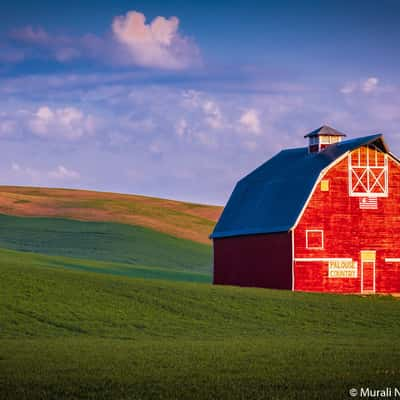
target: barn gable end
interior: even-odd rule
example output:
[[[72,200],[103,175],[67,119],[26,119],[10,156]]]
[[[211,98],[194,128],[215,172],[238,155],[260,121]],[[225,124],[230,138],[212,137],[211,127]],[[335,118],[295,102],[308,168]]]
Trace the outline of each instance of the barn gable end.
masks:
[[[378,292],[400,292],[400,252],[396,249],[400,239],[400,165],[396,158],[371,145],[359,147],[346,155],[322,174],[294,230],[294,273],[295,279],[294,290],[341,292],[361,292],[365,293]],[[309,248],[307,241],[308,232],[320,230],[323,242],[323,248]],[[329,190],[323,190],[321,182],[328,182]],[[353,165],[358,166],[354,172]]]

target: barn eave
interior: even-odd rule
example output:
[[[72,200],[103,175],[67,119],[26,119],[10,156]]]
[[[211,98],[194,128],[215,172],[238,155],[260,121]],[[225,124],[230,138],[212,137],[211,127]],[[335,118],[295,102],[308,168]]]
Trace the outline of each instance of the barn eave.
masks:
[[[264,230],[266,229],[245,229],[239,230],[213,233],[208,237],[211,239],[225,238],[227,237],[244,236],[251,235],[268,234],[288,232],[291,230],[291,226],[276,226],[278,227],[273,227],[267,231]]]

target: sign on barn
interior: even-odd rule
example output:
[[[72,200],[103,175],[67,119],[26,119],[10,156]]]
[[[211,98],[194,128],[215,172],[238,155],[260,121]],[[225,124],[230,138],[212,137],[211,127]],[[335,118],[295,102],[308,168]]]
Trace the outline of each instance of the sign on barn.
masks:
[[[334,260],[329,260],[328,271],[328,278],[357,278],[357,274],[358,270],[357,262],[350,259],[349,260],[343,259],[338,259]]]

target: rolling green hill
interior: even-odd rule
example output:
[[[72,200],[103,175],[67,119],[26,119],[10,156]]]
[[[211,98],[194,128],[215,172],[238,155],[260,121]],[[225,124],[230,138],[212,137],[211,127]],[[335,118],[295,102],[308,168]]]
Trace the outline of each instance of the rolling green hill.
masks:
[[[144,227],[176,237],[210,245],[208,237],[223,208],[221,207],[143,196],[81,190],[28,187],[0,186],[0,214],[21,216],[66,218],[84,221],[91,221],[114,222]]]
[[[400,302],[389,296],[349,296],[297,293],[270,290],[215,286],[193,283],[135,279],[62,267],[66,259],[0,249],[0,399],[279,399],[331,399],[348,398],[349,388],[397,386],[400,376],[400,354],[398,350]]]
[[[134,277],[142,277],[207,282],[211,282],[212,250],[207,236],[211,232],[215,217],[219,211],[217,207],[139,196],[66,189],[56,189],[0,186],[0,210],[6,214],[0,214],[0,248],[69,258],[58,262],[63,266],[75,269]]]
[[[144,266],[175,271],[200,273],[208,276],[211,280],[211,246],[175,237],[146,228],[116,223],[88,222],[51,218],[16,217],[12,216],[0,215],[0,247],[9,249],[82,259],[103,261],[128,264],[132,266]],[[109,272],[116,272],[118,268],[110,268]]]

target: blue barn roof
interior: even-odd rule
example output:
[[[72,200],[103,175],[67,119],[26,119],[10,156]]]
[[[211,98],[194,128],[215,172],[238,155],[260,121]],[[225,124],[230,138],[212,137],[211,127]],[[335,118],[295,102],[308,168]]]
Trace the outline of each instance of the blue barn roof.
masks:
[[[361,146],[373,144],[386,153],[389,151],[380,133],[372,136],[361,137],[332,144],[322,151],[310,154],[307,147],[283,150],[239,181],[236,185],[210,238],[219,238],[244,235],[291,231],[294,226],[322,171],[342,155]]]

